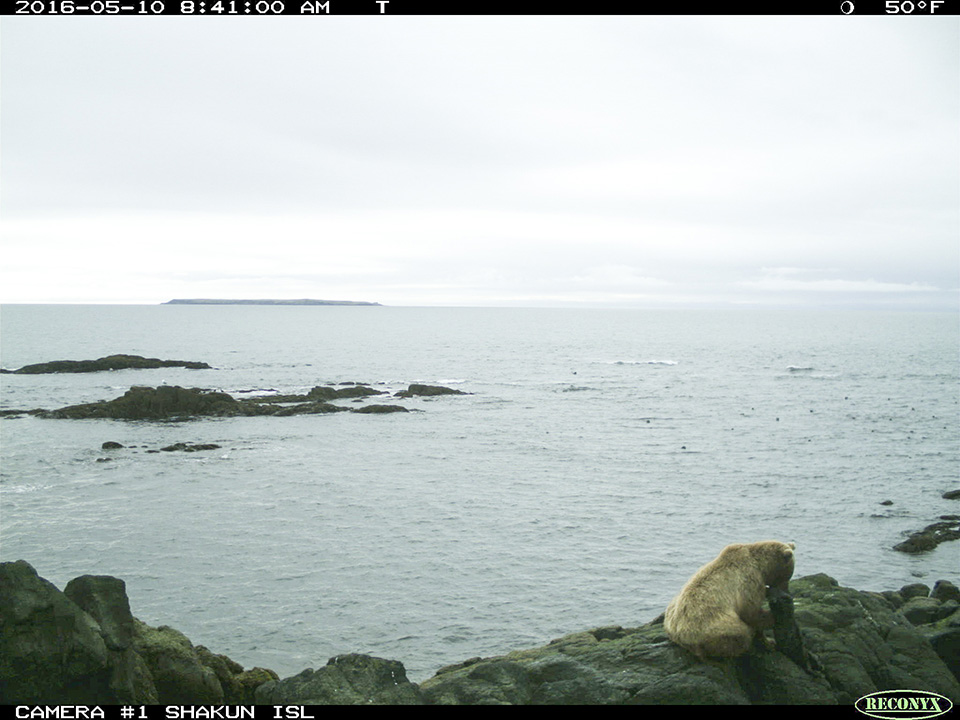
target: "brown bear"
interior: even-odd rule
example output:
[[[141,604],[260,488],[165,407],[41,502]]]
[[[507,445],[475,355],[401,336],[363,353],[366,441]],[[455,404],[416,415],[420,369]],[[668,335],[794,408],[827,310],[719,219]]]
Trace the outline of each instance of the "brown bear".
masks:
[[[708,656],[725,658],[736,657],[747,652],[757,634],[773,626],[773,615],[762,606],[767,594],[767,586],[785,591],[794,570],[794,544],[771,540],[761,542],[729,545],[713,560],[697,571],[667,607],[664,618],[664,629],[671,640],[693,652],[700,660]]]

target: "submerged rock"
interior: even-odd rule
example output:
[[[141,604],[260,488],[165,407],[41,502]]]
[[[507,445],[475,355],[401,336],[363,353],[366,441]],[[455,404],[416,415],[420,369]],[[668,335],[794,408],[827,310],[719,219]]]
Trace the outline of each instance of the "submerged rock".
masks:
[[[293,394],[261,396],[244,400],[248,402],[271,404],[296,403],[324,401],[347,398],[360,398],[375,395],[386,394],[385,391],[376,390],[367,386],[350,383],[351,387],[337,388],[326,386],[317,386],[313,388],[306,394]]]
[[[161,451],[168,452],[177,452],[175,451],[190,452],[207,451],[221,448],[221,445],[210,443],[203,443],[193,444],[183,442],[160,448]]]
[[[945,541],[960,539],[960,515],[943,515],[941,520],[913,533],[905,540],[895,545],[892,549],[906,553],[919,553],[932,550]]]
[[[161,360],[157,358],[147,358],[136,355],[118,354],[104,357],[94,360],[73,361],[69,360],[55,361],[28,365],[15,370],[0,370],[0,372],[10,374],[84,373],[124,369],[149,369],[173,367],[179,367],[191,369],[210,369],[211,366],[204,362],[171,360]]]
[[[46,411],[42,409],[34,409],[30,410],[26,409],[7,409],[3,410],[0,410],[0,417],[13,418],[18,418],[24,415],[41,415]]]
[[[286,407],[279,408],[270,414],[280,417],[296,415],[313,414],[322,414],[342,412],[348,411],[349,409],[329,403],[321,401],[319,402],[307,402]]]
[[[387,394],[386,391],[377,390],[365,385],[354,383],[342,383],[348,387],[336,388],[325,386],[316,386],[308,393],[308,397],[325,399],[360,398],[376,395]]]
[[[445,395],[463,395],[468,394],[462,391],[443,386],[419,384],[410,384],[406,390],[396,392],[394,396],[403,398],[419,396],[417,397]]]
[[[409,412],[408,408],[399,405],[379,404],[371,404],[353,409],[352,412],[364,414],[386,414],[398,412]]]

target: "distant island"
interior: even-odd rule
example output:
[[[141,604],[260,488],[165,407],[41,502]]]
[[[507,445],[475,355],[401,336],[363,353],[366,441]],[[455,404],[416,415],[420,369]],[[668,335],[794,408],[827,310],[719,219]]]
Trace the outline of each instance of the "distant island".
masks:
[[[380,306],[381,303],[357,301],[343,301],[308,299],[173,299],[161,304],[194,305],[271,305],[312,306]]]

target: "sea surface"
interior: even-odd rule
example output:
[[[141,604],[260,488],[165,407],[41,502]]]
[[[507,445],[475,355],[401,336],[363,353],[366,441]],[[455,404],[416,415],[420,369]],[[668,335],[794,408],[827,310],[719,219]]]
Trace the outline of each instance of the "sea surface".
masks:
[[[149,625],[172,625],[195,642],[243,663],[291,675],[342,653],[361,652],[402,661],[413,681],[422,681],[446,664],[547,643],[558,636],[604,625],[637,626],[656,617],[689,576],[729,543],[774,539],[797,542],[797,575],[828,573],[842,584],[865,590],[896,589],[909,582],[960,581],[960,542],[915,557],[891,550],[895,543],[960,506],[940,496],[960,486],[960,327],[957,314],[770,310],[623,310],[239,306],[6,306],[0,307],[0,363],[4,367],[122,353],[210,363],[211,370],[166,369],[0,377],[0,408],[50,408],[117,397],[136,384],[214,388],[239,395],[305,392],[315,385],[358,381],[393,393],[416,381],[453,387],[470,394],[394,401],[420,412],[208,419],[173,423],[0,418],[0,560],[25,559],[58,587],[82,573],[124,578],[134,614]],[[178,442],[219,444],[221,449],[196,453],[146,452]],[[122,450],[102,451],[104,441],[121,442]]]

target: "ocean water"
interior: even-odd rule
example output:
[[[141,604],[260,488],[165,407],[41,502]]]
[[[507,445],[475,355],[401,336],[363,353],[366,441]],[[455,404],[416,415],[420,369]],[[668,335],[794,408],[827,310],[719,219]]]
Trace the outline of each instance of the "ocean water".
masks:
[[[116,353],[208,362],[214,370],[161,369],[72,375],[0,376],[0,408],[48,408],[117,397],[133,385],[178,385],[240,391],[299,393],[319,384],[359,381],[393,392],[417,381],[453,386],[470,394],[400,401],[416,413],[208,419],[174,423],[8,418],[0,422],[0,559],[24,559],[59,587],[80,574],[109,574],[125,579],[134,614],[151,625],[169,624],[215,652],[289,676],[344,652],[363,652],[402,661],[412,681],[424,680],[445,664],[542,644],[562,635],[604,625],[636,626],[654,618],[693,572],[727,544],[775,538],[797,543],[797,576],[822,572],[861,590],[895,589],[912,581],[960,580],[960,543],[945,543],[931,553],[912,557],[890,549],[906,535],[960,508],[940,495],[960,486],[960,331],[956,314],[861,312],[185,306],[8,306],[0,307],[0,364],[7,368],[56,359],[90,359]],[[147,453],[174,442],[219,443],[220,450],[192,453]],[[123,450],[101,451],[103,441],[121,442]]]

